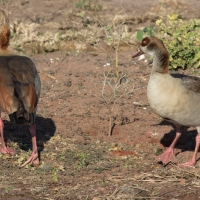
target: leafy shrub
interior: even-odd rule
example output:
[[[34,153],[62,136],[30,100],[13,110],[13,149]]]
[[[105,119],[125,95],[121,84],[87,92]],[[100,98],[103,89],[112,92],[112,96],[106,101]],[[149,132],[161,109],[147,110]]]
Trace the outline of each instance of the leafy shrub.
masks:
[[[199,68],[200,66],[200,20],[198,19],[192,19],[187,21],[183,21],[181,18],[180,20],[178,14],[174,14],[170,16],[168,14],[167,19],[168,20],[164,23],[162,19],[160,19],[156,21],[157,29],[157,33],[159,34],[159,38],[162,39],[166,47],[170,54],[170,62],[169,67],[175,69],[180,68],[185,69],[188,67],[194,67]]]
[[[137,40],[141,41],[142,40],[144,36],[153,36],[154,27],[153,23],[152,25],[149,26],[151,27],[146,27],[142,30],[140,30],[138,31],[136,36]]]

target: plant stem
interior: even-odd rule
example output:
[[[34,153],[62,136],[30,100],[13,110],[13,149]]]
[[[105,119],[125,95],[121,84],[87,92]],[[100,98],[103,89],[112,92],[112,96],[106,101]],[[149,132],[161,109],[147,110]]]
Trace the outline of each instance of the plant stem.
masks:
[[[116,76],[118,82],[119,79],[119,71],[118,67],[119,69],[118,60],[118,51],[119,47],[117,46],[116,50],[115,48],[116,57],[115,55],[116,59],[115,65],[116,69]]]
[[[108,130],[109,136],[112,136],[112,131],[113,117],[111,115],[109,118],[109,132]]]
[[[114,117],[111,115],[110,114],[109,121],[109,133],[108,131],[109,136],[112,136],[113,129],[115,124],[114,121]]]

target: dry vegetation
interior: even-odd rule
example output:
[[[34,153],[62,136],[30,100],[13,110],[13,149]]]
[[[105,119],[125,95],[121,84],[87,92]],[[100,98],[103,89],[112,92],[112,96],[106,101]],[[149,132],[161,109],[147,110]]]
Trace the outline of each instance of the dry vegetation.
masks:
[[[117,46],[119,41],[119,37],[121,37],[119,46],[123,49],[123,46],[128,47],[135,44],[135,37],[137,30],[150,23],[154,23],[158,18],[162,18],[166,16],[166,14],[181,13],[181,15],[186,16],[188,10],[186,4],[179,3],[170,0],[161,2],[156,6],[152,8],[147,12],[142,15],[137,15],[126,13],[122,3],[118,6],[121,8],[120,13],[115,14],[113,19],[113,15],[107,13],[108,9],[106,3],[100,4],[96,1],[90,1],[95,3],[92,3],[89,8],[75,8],[75,6],[78,1],[74,0],[73,6],[74,8],[62,13],[64,19],[62,23],[54,21],[47,22],[44,20],[38,23],[37,17],[32,24],[22,21],[22,19],[18,19],[11,22],[12,36],[13,40],[11,46],[18,51],[26,52],[30,50],[34,53],[54,52],[55,51],[81,51],[85,50],[90,51],[106,51],[111,46]],[[102,5],[102,10],[95,9],[98,5]],[[89,0],[79,2],[87,2],[83,5],[88,4]],[[106,15],[102,15],[102,11],[106,12]],[[103,46],[99,43],[105,43]]]
[[[131,55],[137,47],[135,37],[137,31],[153,23],[167,14],[178,13],[186,19],[188,15],[189,7],[185,4],[175,0],[171,1],[159,1],[150,9],[144,3],[142,12],[128,10],[129,5],[120,4],[115,8],[107,1],[85,1],[85,6],[76,8],[76,4],[84,1],[59,1],[60,5],[56,4],[57,14],[52,7],[54,0],[40,2],[35,0],[38,5],[38,9],[48,4],[52,15],[43,15],[42,11],[33,15],[35,11],[30,9],[32,1],[1,1],[2,7],[8,10],[11,20],[12,38],[11,47],[19,53],[29,55],[36,63],[42,82],[42,93],[39,105],[37,123],[38,145],[40,152],[41,164],[37,169],[29,166],[21,170],[18,166],[30,155],[31,139],[26,127],[17,127],[9,123],[8,118],[4,113],[2,117],[5,121],[5,132],[8,144],[16,150],[16,154],[11,157],[0,155],[1,165],[0,199],[31,199],[64,200],[89,199],[93,200],[136,199],[198,199],[200,195],[200,174],[199,161],[196,168],[183,169],[172,163],[165,167],[154,161],[154,156],[168,146],[174,136],[173,126],[163,121],[150,110],[146,97],[146,88],[150,71],[147,61],[131,61]],[[194,148],[194,140],[196,132],[192,128],[188,129],[185,128],[184,135],[177,147],[177,159],[181,162],[188,159]],[[25,18],[24,13],[27,9],[31,12],[29,17]],[[190,74],[196,75],[196,71],[186,71]],[[180,149],[185,152],[180,153]],[[107,136],[112,133],[111,137]]]

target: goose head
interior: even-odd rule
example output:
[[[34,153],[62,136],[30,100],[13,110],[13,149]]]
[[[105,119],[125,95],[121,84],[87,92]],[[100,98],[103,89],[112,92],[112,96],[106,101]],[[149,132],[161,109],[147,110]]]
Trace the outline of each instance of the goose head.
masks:
[[[162,41],[156,37],[152,36],[153,37],[145,37],[142,41],[139,47],[137,52],[132,56],[134,58],[141,55],[145,53],[150,55],[153,59],[153,66],[152,70],[157,72],[164,73],[168,73],[169,55],[169,54]]]
[[[9,45],[10,35],[9,21],[8,18],[5,13],[1,8],[0,11],[0,50],[4,50],[7,49],[8,45]]]

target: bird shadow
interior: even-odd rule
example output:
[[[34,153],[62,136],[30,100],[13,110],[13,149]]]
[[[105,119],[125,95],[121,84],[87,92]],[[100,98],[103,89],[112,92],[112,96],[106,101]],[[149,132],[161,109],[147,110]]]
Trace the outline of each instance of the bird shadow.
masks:
[[[31,135],[29,131],[29,127],[31,127],[27,125],[23,126],[19,126],[12,123],[10,121],[4,120],[4,133],[5,141],[8,142],[10,141],[18,143],[20,149],[27,151],[32,150],[32,146]],[[39,157],[40,159],[40,152],[43,151],[44,147],[44,143],[51,139],[50,138],[54,136],[56,129],[56,127],[54,121],[50,118],[44,118],[40,116],[37,116],[36,119],[36,134],[38,150]]]
[[[181,136],[177,142],[175,148],[177,148],[181,150],[181,152],[188,151],[194,151],[196,143],[195,139],[197,135],[197,131],[196,129],[188,131],[188,127],[183,126],[182,128],[182,132]],[[161,125],[159,126],[165,125],[169,125],[173,127],[173,128],[169,133],[165,133],[161,139],[160,142],[164,147],[169,147],[174,139],[176,134],[176,128],[173,123],[171,123],[165,120],[163,120],[158,124],[155,125]]]

